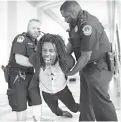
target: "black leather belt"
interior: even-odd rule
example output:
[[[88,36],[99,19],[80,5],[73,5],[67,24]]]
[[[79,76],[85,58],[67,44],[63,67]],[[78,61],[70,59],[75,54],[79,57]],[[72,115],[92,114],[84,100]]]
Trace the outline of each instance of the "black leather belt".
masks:
[[[101,61],[106,61],[106,52],[104,55],[98,58],[91,61],[89,61],[87,65],[90,64],[96,64],[100,62]]]

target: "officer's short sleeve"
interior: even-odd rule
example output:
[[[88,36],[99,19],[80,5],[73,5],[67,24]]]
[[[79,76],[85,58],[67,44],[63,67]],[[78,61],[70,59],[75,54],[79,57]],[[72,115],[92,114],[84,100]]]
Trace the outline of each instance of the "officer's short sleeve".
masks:
[[[81,43],[81,51],[93,51],[96,47],[97,49],[97,45],[98,41],[97,43],[98,40],[96,40],[96,33],[95,28],[94,28],[90,25],[87,23],[84,24],[80,27],[81,31],[82,36],[81,34],[81,41],[80,39]]]
[[[26,55],[26,44],[25,37],[21,35],[17,37],[16,37],[13,44],[13,54],[17,53],[22,55]]]

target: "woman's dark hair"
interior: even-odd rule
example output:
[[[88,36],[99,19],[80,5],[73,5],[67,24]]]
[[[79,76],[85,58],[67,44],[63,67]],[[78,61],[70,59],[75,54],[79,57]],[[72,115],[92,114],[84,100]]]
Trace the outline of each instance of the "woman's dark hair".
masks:
[[[66,64],[67,64],[66,57],[65,45],[64,41],[61,36],[53,34],[48,34],[50,33],[43,35],[40,39],[38,43],[37,50],[37,57],[39,58],[40,64],[42,67],[46,67],[45,66],[42,56],[42,51],[43,43],[45,42],[49,42],[53,44],[55,44],[57,51],[57,58],[61,67],[61,68],[65,73],[68,69],[68,68]]]

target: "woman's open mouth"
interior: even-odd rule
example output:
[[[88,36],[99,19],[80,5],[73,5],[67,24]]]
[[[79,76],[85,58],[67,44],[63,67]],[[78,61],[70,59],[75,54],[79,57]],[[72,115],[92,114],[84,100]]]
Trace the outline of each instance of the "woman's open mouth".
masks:
[[[52,59],[48,58],[43,59],[45,60],[45,63],[50,63],[52,61],[50,60]]]

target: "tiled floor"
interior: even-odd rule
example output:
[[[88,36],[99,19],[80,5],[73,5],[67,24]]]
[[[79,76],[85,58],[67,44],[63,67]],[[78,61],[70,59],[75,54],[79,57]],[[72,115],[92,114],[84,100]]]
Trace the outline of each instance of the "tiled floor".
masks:
[[[72,122],[77,122],[79,117],[79,113],[71,113],[73,114],[73,118],[69,119],[70,118],[66,118],[58,117],[52,113],[45,103],[43,103],[42,108],[42,118],[44,119],[40,120],[43,122],[47,121],[52,122],[59,122],[63,121]],[[16,121],[16,116],[15,112],[12,112],[11,109],[8,104],[7,97],[5,94],[1,94],[0,97],[0,122],[5,121]],[[73,76],[76,78],[76,82],[68,82],[68,85],[73,94],[74,97],[77,102],[79,101],[79,86],[80,88],[79,80],[78,76]],[[111,94],[111,99],[112,99],[116,108],[117,116],[118,116],[118,120],[119,122],[121,121],[121,117],[118,115],[121,115],[120,105],[120,101],[119,97],[118,97],[114,94],[112,96]],[[33,121],[32,116],[32,111],[30,107],[28,107],[27,112],[27,121]],[[66,110],[67,109],[60,101],[59,104],[60,105],[62,109]],[[112,92],[114,93],[114,91]]]

